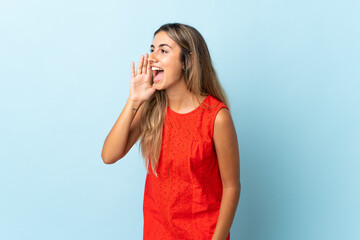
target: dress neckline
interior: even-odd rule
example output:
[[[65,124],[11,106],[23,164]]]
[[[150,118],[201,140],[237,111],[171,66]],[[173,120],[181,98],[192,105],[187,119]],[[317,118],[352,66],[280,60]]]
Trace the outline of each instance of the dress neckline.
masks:
[[[179,113],[174,111],[168,106],[167,105],[167,110],[176,115],[183,116],[189,115],[196,112],[207,99],[209,98],[210,94],[208,94],[200,104],[194,109],[189,112],[185,113]]]

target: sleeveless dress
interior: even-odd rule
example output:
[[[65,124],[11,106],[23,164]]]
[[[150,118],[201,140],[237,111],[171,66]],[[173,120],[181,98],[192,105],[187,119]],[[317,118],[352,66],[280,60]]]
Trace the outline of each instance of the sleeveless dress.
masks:
[[[146,176],[143,204],[143,215],[144,219],[143,234],[143,240],[211,240],[217,223],[222,196],[222,183],[216,154],[213,139],[214,120],[220,108],[229,108],[213,96],[208,95],[198,107],[192,111],[184,114],[177,113],[167,107],[164,124],[162,146],[157,169],[158,178],[154,175],[150,161],[148,167],[148,172]],[[226,239],[230,240],[230,231]]]

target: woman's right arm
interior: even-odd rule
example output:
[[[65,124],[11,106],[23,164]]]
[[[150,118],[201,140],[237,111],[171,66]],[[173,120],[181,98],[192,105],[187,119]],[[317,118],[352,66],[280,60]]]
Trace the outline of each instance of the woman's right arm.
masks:
[[[137,102],[132,100],[129,97],[124,108],[111,130],[106,139],[103,148],[101,156],[105,164],[110,164],[114,163],[125,156],[127,153],[136,142],[140,134],[140,120],[142,107],[142,103]]]
[[[151,84],[151,68],[150,63],[148,60],[148,53],[144,56],[141,56],[138,66],[137,71],[135,76],[135,67],[133,61],[131,64],[131,77],[130,96],[127,100],[125,106],[110,132],[105,140],[102,151],[101,156],[105,164],[110,164],[114,163],[125,156],[138,139],[140,135],[140,130],[141,114],[143,107],[143,103],[155,92],[155,88]]]

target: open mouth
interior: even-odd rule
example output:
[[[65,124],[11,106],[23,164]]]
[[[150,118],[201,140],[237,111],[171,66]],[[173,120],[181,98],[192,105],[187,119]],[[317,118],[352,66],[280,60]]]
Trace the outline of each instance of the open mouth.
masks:
[[[163,74],[164,70],[160,68],[154,67],[151,68],[153,75],[154,81],[158,82],[159,81],[162,79]]]

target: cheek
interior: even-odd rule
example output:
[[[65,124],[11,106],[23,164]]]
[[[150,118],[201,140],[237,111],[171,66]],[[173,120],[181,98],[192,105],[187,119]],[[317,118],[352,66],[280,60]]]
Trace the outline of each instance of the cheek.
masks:
[[[176,62],[178,63],[173,63],[170,68],[170,70],[172,73],[173,74],[178,75],[182,73],[183,72],[182,69],[182,63]]]
[[[173,68],[166,73],[165,74],[165,75],[168,80],[172,80],[171,79],[176,81],[177,80],[181,78],[183,73],[182,71],[176,68]]]

